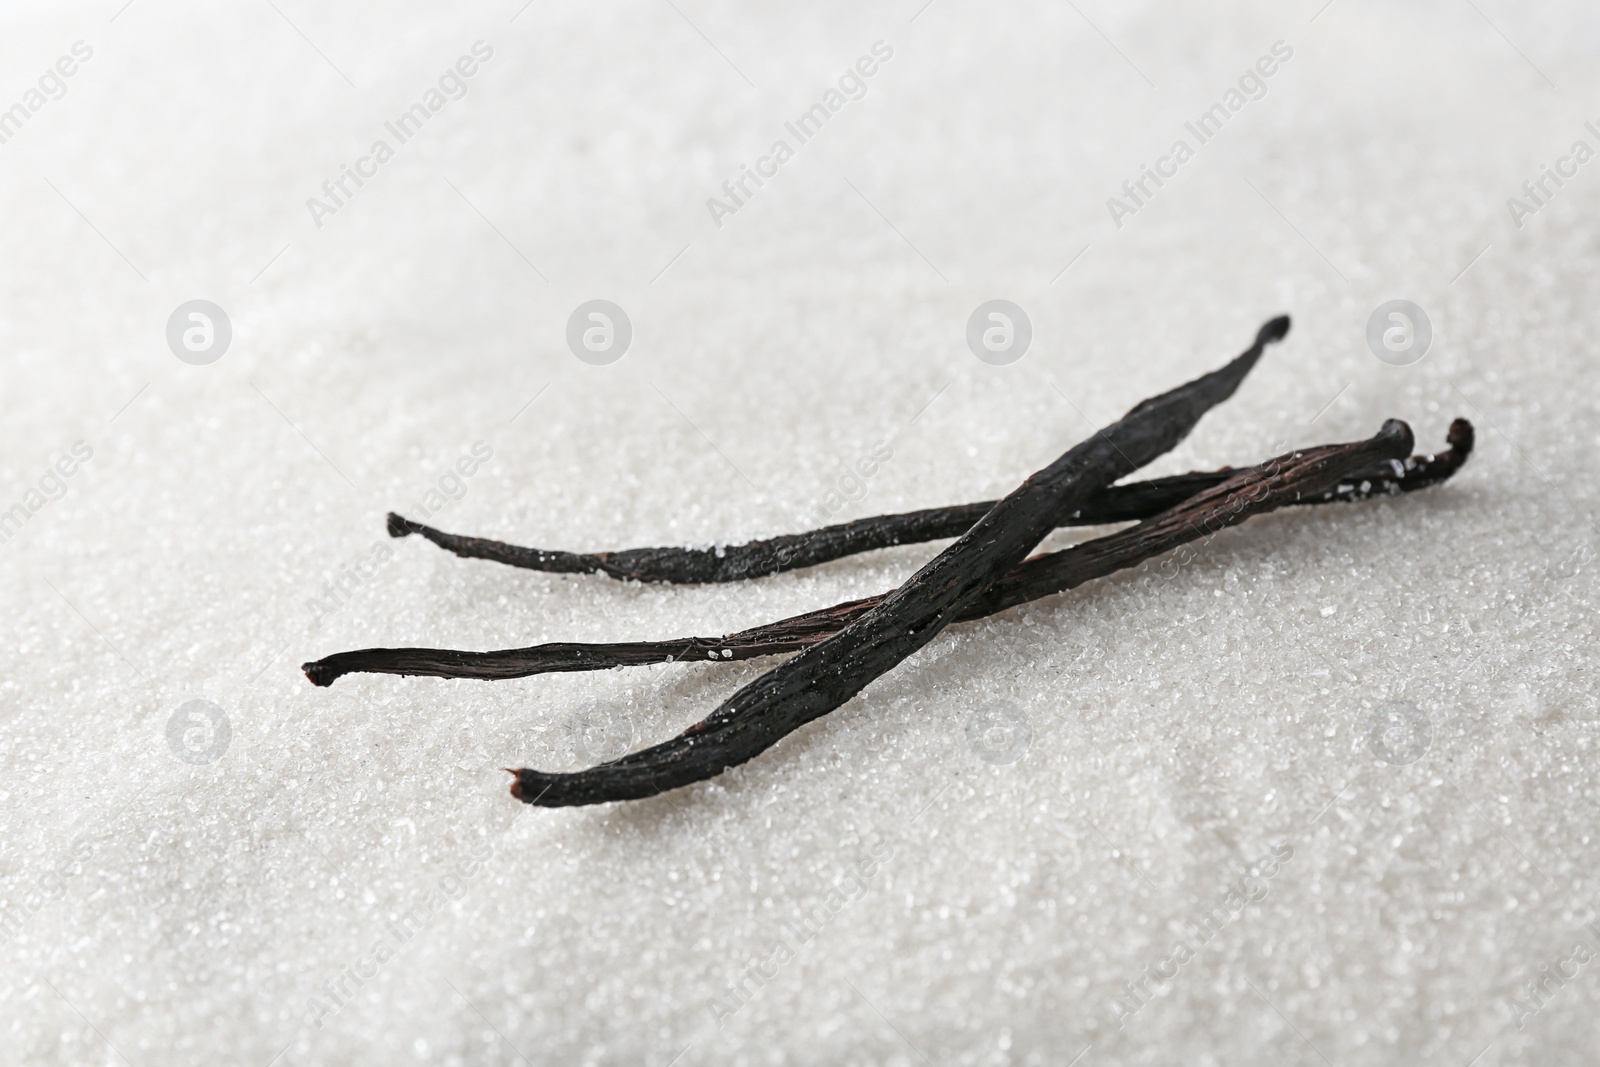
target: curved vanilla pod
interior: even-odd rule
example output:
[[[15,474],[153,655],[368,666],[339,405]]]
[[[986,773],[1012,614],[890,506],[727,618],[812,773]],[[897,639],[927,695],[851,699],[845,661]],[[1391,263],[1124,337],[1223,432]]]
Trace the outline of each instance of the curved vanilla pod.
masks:
[[[613,643],[554,642],[523,648],[479,652],[428,648],[374,648],[342,652],[302,666],[312,683],[324,687],[346,674],[365,673],[501,680],[547,673],[597,670],[680,661],[734,661],[799,651],[832,634],[882,600],[882,595],[843,603],[727,635]],[[1449,450],[1366,466],[1340,476],[1332,487],[1283,500],[1274,499],[1273,507],[1348,502],[1428,488],[1448,480],[1464,465],[1474,445],[1473,427],[1464,419],[1455,420],[1448,431]],[[1030,586],[1033,598],[1047,596],[1081,584],[1077,581],[1057,587],[1044,582]],[[1228,479],[1264,470],[1265,465],[1228,472]],[[981,617],[968,612],[959,622]],[[1031,567],[1035,561],[1027,560],[1019,568]]]
[[[1073,588],[1094,577],[1136,565],[1173,548],[1243,522],[1246,518],[1298,502],[1301,497],[1347,480],[1360,465],[1379,460],[1401,461],[1410,451],[1414,438],[1408,423],[1389,418],[1375,436],[1365,441],[1309,448],[1278,457],[1185,500],[1173,508],[1136,525],[1062,551],[1025,560],[992,585],[968,610],[976,617],[993,614],[1052,593]]]
[[[1128,414],[1023,481],[970,529],[887,597],[841,629],[743,687],[707,717],[679,737],[575,774],[551,774],[529,769],[517,770],[512,795],[545,806],[580,805],[646,797],[706,779],[754,757],[797,728],[837,708],[932,639],[1016,565],[1064,518],[1079,509],[1089,494],[1144,465],[1181,442],[1208,409],[1230,396],[1259,358],[1266,344],[1282,337],[1289,326],[1285,316],[1262,326],[1251,348],[1223,368],[1136,406]]]
[[[447,533],[392,513],[387,516],[387,532],[396,539],[415,533],[460,557],[484,559],[522,568],[559,573],[602,573],[618,579],[646,582],[703,583],[733,582],[811,566],[868,550],[955,537],[964,534],[996,505],[996,500],[875,517],[738,545],[701,548],[659,547],[585,553],[523,547],[489,539]],[[1178,475],[1122,486],[1100,485],[1057,519],[1057,526],[1080,526],[1130,521],[1155,513],[1200,490],[1223,481],[1230,471]],[[1280,340],[1289,330],[1289,317],[1283,316],[1264,324],[1247,355],[1252,366],[1266,344]]]

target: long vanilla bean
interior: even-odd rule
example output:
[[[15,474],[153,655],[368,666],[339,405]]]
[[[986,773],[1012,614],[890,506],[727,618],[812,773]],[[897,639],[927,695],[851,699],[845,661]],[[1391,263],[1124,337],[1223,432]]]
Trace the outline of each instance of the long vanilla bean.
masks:
[[[1259,358],[1266,344],[1281,338],[1289,327],[1286,316],[1265,324],[1248,350],[1223,368],[1138,405],[1125,416],[1025,480],[958,539],[892,593],[841,629],[754,680],[679,737],[575,774],[551,774],[527,768],[517,771],[511,793],[526,802],[549,806],[581,805],[647,797],[707,779],[754,757],[797,728],[834,710],[930,641],[1024,557],[1063,519],[1080,508],[1089,494],[1141,467],[1180,442],[1209,408],[1230,396]]]
[[[386,527],[393,538],[415,533],[462,558],[482,559],[522,568],[556,573],[603,574],[617,579],[656,583],[729,583],[805,568],[871,550],[958,537],[987,513],[997,501],[986,501],[870,517],[808,531],[734,545],[703,547],[648,547],[596,553],[531,548],[483,538],[447,533],[390,512]],[[1231,470],[1182,474],[1099,489],[1061,526],[1087,526],[1131,521],[1153,514],[1199,490],[1222,482]],[[1392,478],[1392,472],[1374,470],[1374,478]]]
[[[742,544],[699,548],[652,547],[593,553],[524,547],[490,539],[448,533],[390,512],[386,530],[395,538],[416,534],[459,556],[487,560],[521,568],[558,573],[599,573],[625,581],[724,584],[812,566],[864,551],[961,536],[994,507],[994,500],[873,517]],[[1099,487],[1057,523],[1061,526],[1087,526],[1132,521],[1152,515],[1195,493],[1225,481],[1233,471],[1226,469],[1214,472],[1194,472],[1123,485]],[[1261,344],[1278,339],[1289,330],[1286,315],[1263,327]],[[1394,471],[1374,467],[1364,479],[1379,487],[1395,482]]]
[[[524,648],[481,652],[425,648],[374,648],[339,653],[303,666],[309,679],[318,685],[328,685],[347,673],[368,673],[501,680],[546,673],[595,670],[678,661],[722,661],[741,660],[797,651],[824,639],[883,599],[878,596],[840,604],[735,633],[713,637],[686,637],[663,640],[607,643],[555,642]],[[1447,481],[1466,461],[1474,445],[1473,427],[1465,419],[1452,422],[1446,452],[1367,466],[1341,474],[1326,488],[1273,496],[1271,506],[1251,506],[1244,516],[1277,507],[1370,499],[1375,495],[1415,491]],[[999,582],[1029,600],[1057,593],[1110,571],[1094,570],[1064,584],[1040,573],[1038,560],[1026,560]],[[1228,472],[1226,480],[1269,473],[1269,464]],[[967,611],[959,621],[967,621],[994,613],[981,604]],[[1083,558],[1080,546],[1037,559]],[[1014,577],[1026,573],[1034,576],[1018,585]],[[1191,539],[1172,540],[1167,550]]]
[[[527,569],[558,573],[603,574],[618,579],[654,583],[728,583],[809,567],[866,551],[960,536],[995,505],[993,500],[870,517],[743,544],[706,547],[650,547],[591,553],[524,547],[490,539],[448,533],[390,512],[386,526],[392,538],[416,534],[461,557],[482,559]],[[1088,496],[1081,508],[1058,523],[1063,527],[1103,525],[1144,519],[1233,476],[1234,468],[1188,473],[1105,487]],[[1385,463],[1349,474],[1351,487],[1366,486],[1353,496],[1341,496],[1338,488],[1297,503],[1314,504],[1421,488],[1449,477],[1454,469],[1441,461],[1406,470]],[[1471,451],[1470,441],[1459,454]]]

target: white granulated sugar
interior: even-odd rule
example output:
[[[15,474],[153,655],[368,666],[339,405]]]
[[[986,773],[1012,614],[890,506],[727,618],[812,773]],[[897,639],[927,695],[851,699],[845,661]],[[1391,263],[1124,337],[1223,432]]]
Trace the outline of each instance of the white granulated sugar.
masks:
[[[0,545],[0,1064],[336,1064],[1585,1064],[1600,1044],[1596,625],[1600,160],[1574,161],[1574,141],[1600,150],[1600,13],[1580,0],[1181,4],[833,4],[783,10],[713,3],[181,4],[0,4],[0,111],[23,104],[0,149],[1,512],[21,503],[27,520]],[[1141,399],[1217,367],[1284,311],[1294,330],[1152,475],[1256,462],[1291,447],[1370,436],[1391,415],[1411,421],[1422,453],[1442,450],[1451,417],[1474,421],[1479,449],[1454,482],[1420,494],[1259,517],[1169,566],[1124,573],[944,634],[837,711],[720,778],[646,802],[544,811],[514,802],[502,766],[577,770],[596,748],[655,744],[696,721],[773,661],[687,663],[490,683],[357,675],[313,689],[299,663],[372,644],[480,648],[721,633],[894,587],[941,547],[909,545],[750,583],[676,588],[510,569],[385,536],[384,515],[447,494],[430,525],[547,548],[721,545],[874,514],[996,497]],[[880,40],[893,56],[718,227],[707,206]],[[1293,55],[1140,205],[1123,192],[1278,42]],[[976,360],[963,333],[974,307],[999,298],[1027,310],[1033,346],[1010,366]],[[620,362],[590,366],[567,350],[567,316],[593,298],[625,308],[634,338]],[[1364,336],[1370,314],[1393,298],[1423,306],[1435,336],[1420,363],[1380,363]],[[232,346],[210,366],[179,362],[164,334],[174,308],[199,298],[225,309]],[[404,145],[386,129],[480,41],[493,53]],[[314,220],[306,200],[358,164],[376,173]],[[79,40],[93,53],[66,78],[45,77]],[[361,165],[381,137],[394,158]]]

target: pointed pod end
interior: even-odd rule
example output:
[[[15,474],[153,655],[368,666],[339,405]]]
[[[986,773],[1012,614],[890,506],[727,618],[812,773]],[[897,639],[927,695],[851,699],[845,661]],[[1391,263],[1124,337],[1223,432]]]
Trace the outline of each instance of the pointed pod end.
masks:
[[[414,532],[417,532],[417,525],[394,512],[390,512],[387,516],[387,533],[393,538],[403,538]]]
[[[1262,326],[1258,334],[1258,343],[1265,344],[1280,341],[1288,334],[1291,324],[1290,316],[1282,315],[1270,320]]]
[[[1472,453],[1475,443],[1475,429],[1472,423],[1464,418],[1457,418],[1451,423],[1447,435],[1447,441],[1455,452],[1464,458]]]

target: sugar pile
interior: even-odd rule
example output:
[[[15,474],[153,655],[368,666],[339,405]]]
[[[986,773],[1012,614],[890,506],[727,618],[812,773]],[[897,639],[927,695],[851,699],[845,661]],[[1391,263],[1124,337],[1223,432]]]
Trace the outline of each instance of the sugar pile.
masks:
[[[1,546],[0,1063],[1018,1063],[1379,1063],[1582,1064],[1600,1039],[1596,862],[1595,514],[1600,415],[1592,337],[1600,166],[1588,159],[1600,17],[1584,3],[1241,4],[1203,13],[1154,4],[825,6],[769,13],[728,5],[282,3],[203,11],[116,2],[0,8],[0,108],[24,107],[0,148],[3,509],[27,513]],[[510,570],[384,536],[383,513],[428,510],[437,527],[570,550],[738,541],[839,519],[995,496],[1140,399],[1220,364],[1280,311],[1295,330],[1154,474],[1259,460],[1288,445],[1358,438],[1401,416],[1433,450],[1457,414],[1477,423],[1480,450],[1451,485],[1404,499],[1271,515],[1220,536],[1184,565],[1126,574],[950,632],[843,708],[719,780],[641,804],[531,811],[509,799],[501,766],[576,767],[680,732],[763,666],[694,664],[492,683],[356,676],[313,690],[297,664],[337,650],[389,643],[479,648],[723,632],[896,585],[936,548],[911,546],[734,587],[666,588]],[[1420,363],[1388,366],[1363,335],[1373,308],[1397,297],[1425,307],[1436,336]],[[1033,347],[1005,367],[975,360],[963,333],[974,306],[1012,299],[1032,318]],[[594,297],[625,308],[634,339],[621,361],[592,367],[567,351],[567,316]],[[195,298],[224,308],[234,336],[220,361],[192,367],[168,350],[168,317]],[[803,142],[787,129],[821,101],[829,119]],[[1203,142],[1187,127],[1222,102]]]

